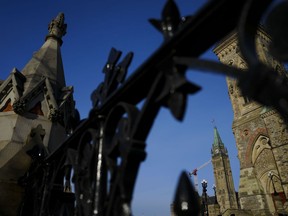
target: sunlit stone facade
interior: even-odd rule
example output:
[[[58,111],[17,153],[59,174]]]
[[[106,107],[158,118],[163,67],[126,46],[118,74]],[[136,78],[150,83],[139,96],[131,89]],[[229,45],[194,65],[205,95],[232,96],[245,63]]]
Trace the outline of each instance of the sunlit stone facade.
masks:
[[[240,163],[240,174],[238,194],[239,196],[239,208],[246,211],[247,214],[256,215],[272,215],[282,213],[287,213],[288,179],[288,129],[283,120],[273,108],[269,107],[263,106],[242,95],[235,79],[227,78],[228,92],[234,113],[234,117],[232,129],[234,134]],[[245,62],[239,51],[237,39],[237,35],[234,33],[225,38],[214,50],[214,52],[222,63],[243,69],[247,67]],[[277,70],[281,76],[286,76],[284,67],[268,53],[268,48],[270,39],[263,29],[259,28],[256,39],[256,46],[259,59]]]

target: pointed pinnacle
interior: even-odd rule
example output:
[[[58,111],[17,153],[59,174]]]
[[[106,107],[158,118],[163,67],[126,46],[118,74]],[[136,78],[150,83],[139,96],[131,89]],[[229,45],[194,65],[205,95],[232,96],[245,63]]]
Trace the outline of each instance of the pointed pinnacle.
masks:
[[[60,41],[61,45],[62,43],[62,37],[66,34],[67,24],[64,23],[65,19],[64,13],[60,12],[55,19],[52,19],[52,20],[48,26],[48,29],[49,33],[46,38],[46,40],[51,37],[56,39]]]

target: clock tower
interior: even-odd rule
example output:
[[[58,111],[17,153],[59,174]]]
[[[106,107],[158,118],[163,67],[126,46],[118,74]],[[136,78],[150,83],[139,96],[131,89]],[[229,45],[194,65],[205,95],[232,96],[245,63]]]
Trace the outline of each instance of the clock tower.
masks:
[[[223,214],[225,210],[230,209],[238,209],[238,207],[232,174],[228,152],[222,141],[216,126],[214,128],[214,140],[211,151],[212,155],[212,160],[216,189],[216,194],[218,203],[220,206],[220,212]]]

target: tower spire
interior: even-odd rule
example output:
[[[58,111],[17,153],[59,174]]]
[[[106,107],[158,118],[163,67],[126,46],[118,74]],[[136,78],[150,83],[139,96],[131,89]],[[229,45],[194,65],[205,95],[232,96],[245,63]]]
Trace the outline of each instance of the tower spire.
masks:
[[[214,138],[213,147],[224,147],[224,143],[222,141],[217,128],[218,127],[214,126]]]
[[[35,52],[32,58],[26,65],[22,70],[22,73],[27,79],[24,90],[24,95],[32,91],[43,79],[43,78],[47,78],[51,83],[54,93],[57,97],[61,95],[60,90],[66,86],[60,47],[62,43],[62,37],[66,34],[67,24],[64,23],[64,13],[59,13],[56,18],[52,19],[52,20],[48,26],[49,33],[46,37],[45,42],[39,50]]]

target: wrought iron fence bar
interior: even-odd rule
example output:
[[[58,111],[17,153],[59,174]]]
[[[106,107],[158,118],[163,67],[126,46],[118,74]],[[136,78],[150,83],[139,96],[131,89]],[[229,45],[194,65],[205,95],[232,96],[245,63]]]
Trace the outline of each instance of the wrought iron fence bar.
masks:
[[[44,163],[49,163],[55,160],[56,160],[60,159],[63,153],[63,152],[67,150],[67,148],[77,149],[77,146],[80,139],[82,135],[87,129],[88,128],[92,127],[93,129],[93,123],[95,123],[95,118],[91,118],[93,117],[86,119],[84,119],[70,136],[56,149],[45,159]]]
[[[236,28],[241,11],[244,5],[248,1],[242,0],[234,0],[236,1],[227,0],[217,1],[213,0],[207,4],[189,20],[187,22],[171,39],[166,42],[137,69],[118,90],[114,92],[100,108],[100,109],[96,111],[102,114],[106,114],[113,106],[121,101],[133,104],[136,104],[142,100],[147,94],[157,74],[167,60],[171,60],[172,56],[198,57],[233,30]]]
[[[183,26],[171,39],[165,42],[134,72],[118,90],[111,94],[105,103],[98,109],[91,110],[89,118],[83,121],[81,124],[61,146],[48,156],[46,162],[54,160],[64,150],[69,146],[72,147],[76,144],[75,140],[80,139],[81,134],[94,122],[98,115],[104,115],[108,113],[116,103],[125,102],[132,104],[137,104],[146,97],[154,80],[165,62],[175,56],[196,57],[200,56],[202,54],[214,44],[234,29],[236,28],[241,11],[247,0],[237,0],[233,1],[229,0],[212,0],[204,6],[193,16]]]

